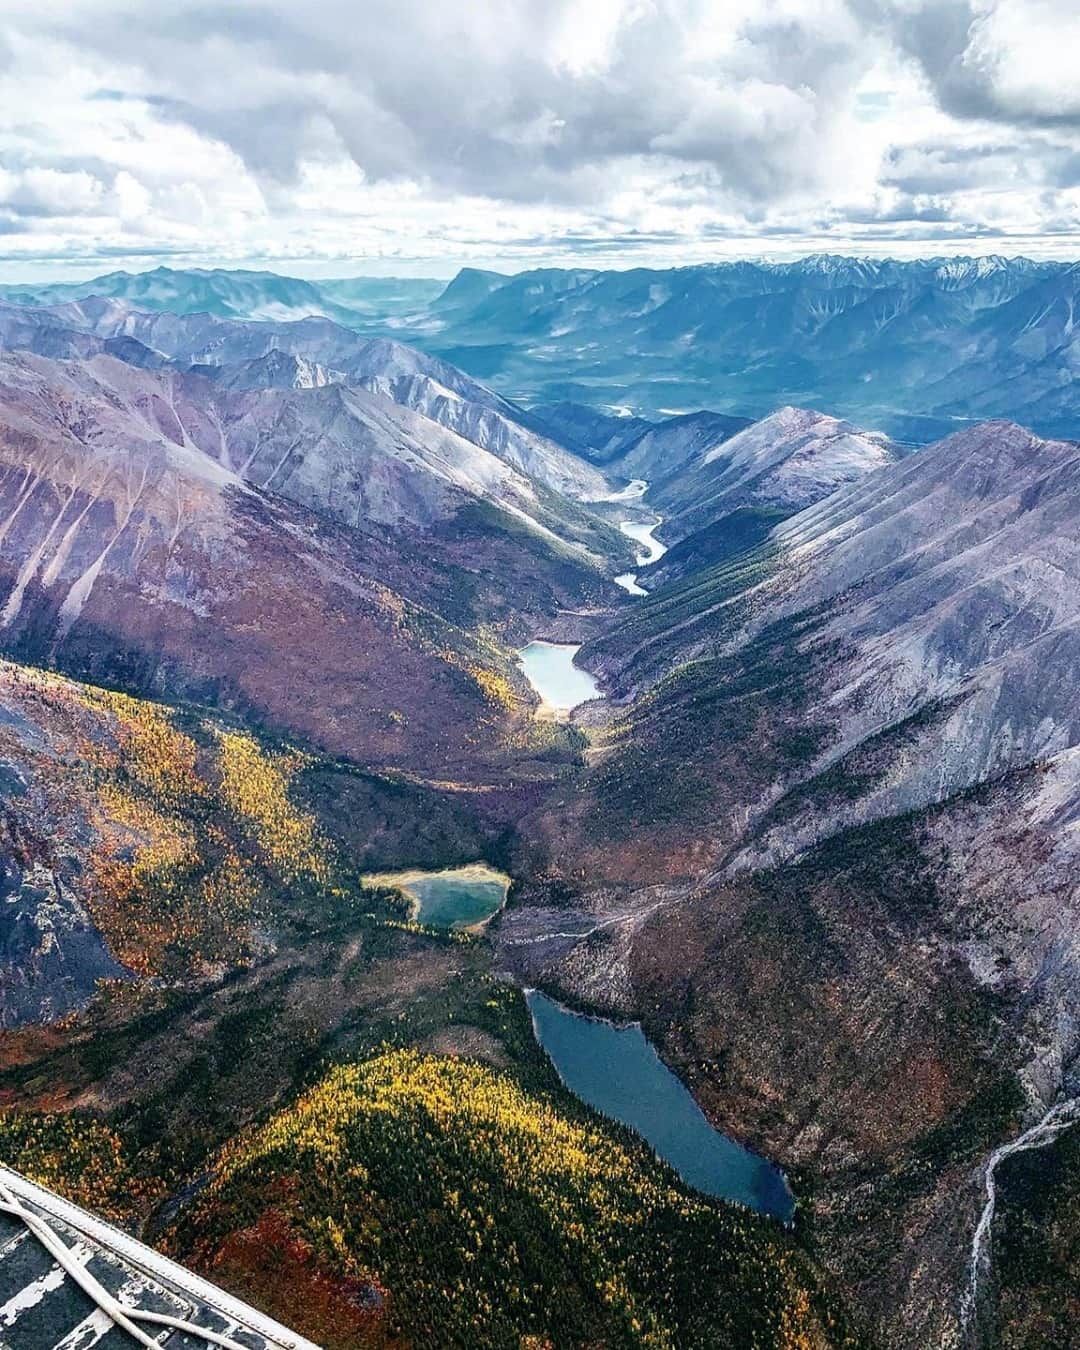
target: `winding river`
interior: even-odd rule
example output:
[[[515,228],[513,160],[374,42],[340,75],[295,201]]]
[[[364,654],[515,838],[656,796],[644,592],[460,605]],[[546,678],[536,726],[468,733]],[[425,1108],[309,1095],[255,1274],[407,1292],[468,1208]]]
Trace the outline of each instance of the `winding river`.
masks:
[[[623,520],[619,526],[621,531],[641,546],[634,558],[638,566],[644,567],[656,562],[667,552],[667,546],[655,537],[655,532],[663,522],[663,518],[658,516],[652,523],[635,520]],[[628,572],[614,578],[615,582],[633,596],[644,596],[649,593],[637,582],[637,574]],[[642,501],[649,484],[638,480],[629,486],[635,489],[632,495],[617,495],[609,500],[633,500]],[[623,492],[630,494],[630,487]]]
[[[639,567],[646,566],[659,560],[667,551],[667,546],[654,537],[654,532],[662,522],[662,518],[658,518],[650,524],[632,521],[622,521],[619,529],[642,546],[642,550],[634,556]],[[636,596],[644,596],[650,593],[637,582],[637,573],[626,573],[615,577],[614,581],[630,594]]]
[[[642,550],[637,553],[635,559],[639,566],[646,566],[659,560],[667,551],[667,546],[654,537],[654,532],[663,522],[663,518],[659,517],[654,521],[648,524],[638,521],[623,521],[620,525],[620,531],[642,546]]]

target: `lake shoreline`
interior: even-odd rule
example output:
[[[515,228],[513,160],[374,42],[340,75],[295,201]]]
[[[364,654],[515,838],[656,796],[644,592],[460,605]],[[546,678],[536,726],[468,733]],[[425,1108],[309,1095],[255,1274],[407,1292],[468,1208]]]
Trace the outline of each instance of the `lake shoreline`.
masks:
[[[478,933],[505,907],[512,881],[509,875],[480,860],[473,863],[440,869],[411,868],[385,872],[364,874],[359,878],[361,886],[397,890],[410,903],[410,921],[455,932]],[[461,917],[454,917],[455,901]]]
[[[516,652],[518,663],[530,685],[541,700],[535,716],[549,720],[570,720],[574,710],[584,704],[605,698],[596,676],[574,661],[582,644],[552,642],[545,639],[535,639]]]
[[[546,1053],[565,1088],[586,1105],[634,1132],[677,1174],[686,1186],[714,1199],[738,1205],[793,1228],[798,1202],[783,1171],[768,1159],[713,1126],[686,1085],[664,1061],[638,1021],[620,1022],[593,1012],[579,1012],[531,985],[521,987],[538,1044]],[[606,1044],[596,1048],[601,1071],[584,1092],[578,1080],[582,1074],[584,1041],[578,1029],[590,1025],[604,1029]],[[634,1082],[635,1069],[645,1091],[638,1098],[627,1087]],[[623,1053],[622,1073],[612,1073],[615,1054]],[[571,1039],[559,1041],[568,1030]]]

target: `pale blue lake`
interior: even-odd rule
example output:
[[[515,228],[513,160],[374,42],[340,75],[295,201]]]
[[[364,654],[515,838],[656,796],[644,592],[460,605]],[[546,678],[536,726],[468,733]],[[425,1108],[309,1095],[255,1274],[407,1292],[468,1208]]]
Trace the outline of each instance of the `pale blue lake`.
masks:
[[[596,679],[590,673],[574,664],[574,657],[580,649],[579,645],[533,641],[518,652],[518,658],[527,678],[547,708],[557,712],[567,712],[581,703],[600,696]]]

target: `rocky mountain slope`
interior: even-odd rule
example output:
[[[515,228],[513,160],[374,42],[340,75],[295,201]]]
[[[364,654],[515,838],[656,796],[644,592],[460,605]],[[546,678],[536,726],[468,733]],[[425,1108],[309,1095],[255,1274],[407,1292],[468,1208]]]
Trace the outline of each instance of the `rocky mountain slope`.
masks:
[[[520,441],[502,433],[499,414],[450,395],[430,411],[443,420],[434,420],[389,396],[395,370],[414,395],[415,391],[414,354],[394,344],[369,343],[366,370],[382,370],[379,379],[365,379],[346,393],[319,363],[270,347],[264,356],[224,365],[178,366],[126,334],[103,340],[59,325],[52,313],[26,309],[6,311],[8,346],[86,359],[98,351],[137,368],[125,378],[112,366],[113,399],[154,430],[185,439],[260,486],[269,487],[350,521],[430,520],[446,514],[446,492],[468,495],[509,512],[558,548],[560,540],[621,558],[626,542],[544,480],[559,481],[576,496],[603,495],[607,482],[574,455],[522,431]],[[539,468],[536,482],[513,470],[517,460]],[[454,420],[472,424],[470,438],[443,427]],[[103,365],[87,381],[101,386]],[[470,416],[450,415],[448,403]],[[497,447],[487,452],[479,442],[486,440]]]
[[[5,661],[0,666],[4,769],[3,799],[6,923],[0,974],[0,1028],[56,1021],[87,1006],[103,981],[118,984],[150,977],[178,977],[220,962],[240,963],[273,949],[275,889],[324,881],[325,865],[316,855],[314,823],[288,804],[288,784],[302,763],[295,754],[266,752],[252,736],[194,717],[186,723],[168,708]]]
[[[623,445],[611,464],[611,468],[630,478],[643,478],[651,483],[661,479],[673,478],[747,426],[749,420],[704,410],[699,412],[670,417],[645,429]]]
[[[124,435],[123,423],[134,422],[147,436],[161,435],[180,447],[208,456],[253,485],[276,492],[352,524],[364,523],[427,525],[454,512],[467,496],[484,500],[558,543],[545,521],[553,519],[555,500],[496,456],[413,411],[364,388],[325,384],[307,388],[223,390],[206,378],[169,369],[150,371],[105,358],[59,367],[39,366],[42,376],[65,384],[63,399],[77,410],[71,415],[94,423],[93,438],[101,442]],[[24,387],[18,391],[44,416],[48,416],[49,395]],[[7,369],[27,371],[30,363],[12,358]],[[9,401],[18,397],[14,372],[7,385]]]
[[[596,464],[603,465],[615,458],[634,438],[656,425],[653,421],[623,413],[569,401],[534,405],[528,410],[540,427],[560,442]]]
[[[510,402],[446,363],[388,338],[367,338],[321,317],[286,322],[240,322],[204,313],[184,314],[138,310],[120,301],[94,297],[49,308],[14,306],[0,307],[0,344],[51,356],[83,357],[102,350],[139,366],[156,367],[167,361],[209,376],[220,375],[233,387],[313,387],[333,383],[374,391],[470,440],[558,492],[582,499],[601,496],[609,489],[606,479],[596,468],[524,424],[526,419]]]
[[[662,559],[638,575],[638,581],[649,591],[735,554],[762,540],[777,522],[900,457],[902,449],[878,433],[866,432],[840,420],[811,410],[786,407],[751,425],[710,413],[665,421],[635,441],[619,464],[651,471],[647,507],[659,514],[658,536],[668,548]]]
[[[551,584],[548,605],[581,589],[584,549],[557,539],[512,499],[536,503],[536,490],[499,460],[448,433],[406,440],[408,413],[384,399],[338,388],[286,395],[232,394],[215,403],[215,386],[192,377],[143,371],[106,357],[70,364],[17,354],[0,360],[0,575],[5,583],[0,635],[5,650],[133,688],[230,706],[360,760],[459,764],[491,751],[520,717],[517,700],[528,696],[505,651],[465,630],[476,621],[471,605],[490,618],[505,611],[508,578],[521,578],[521,595]],[[364,440],[371,417],[378,432],[391,416],[400,459],[383,455]],[[509,494],[503,512],[473,496],[478,484],[493,495],[500,486]],[[294,500],[264,491],[284,479]],[[407,506],[386,504],[391,485]]]
[[[589,460],[625,477],[652,480],[674,472],[749,424],[749,419],[704,410],[651,420],[623,413],[615,414],[584,405],[566,402],[532,407],[530,413],[539,426]]]
[[[817,406],[903,439],[929,441],[967,419],[1008,415],[1048,435],[1071,435],[1076,427],[1074,316],[1080,272],[1075,264],[992,257],[896,261],[823,256],[787,263],[734,262],[663,270],[540,270],[507,277],[463,271],[431,306],[411,338],[527,401],[626,404],[644,415],[697,406],[761,418],[783,402]]]
[[[663,476],[651,485],[649,501],[665,516],[667,538],[682,538],[706,526],[717,527],[735,510],[760,506],[788,516],[898,458],[897,449],[881,434],[864,432],[835,418],[809,410],[785,407],[756,423],[718,439],[706,434],[702,448],[695,447],[680,457],[660,459]]]
[[[522,862],[540,881],[500,930],[505,956],[532,979],[556,980],[588,1003],[640,1016],[718,1122],[811,1177],[813,1226],[824,1255],[887,1346],[954,1345],[997,1295],[975,1232],[985,1199],[983,1170],[994,1149],[1080,1090],[1080,957],[1075,823],[1080,816],[1080,726],[1076,718],[1079,445],[1040,439],[1012,424],[988,423],[864,477],[779,525],[755,547],[658,590],[582,653],[618,698],[636,694],[581,783],[555,797],[531,822]],[[1059,1265],[1045,1279],[1068,1279]]]

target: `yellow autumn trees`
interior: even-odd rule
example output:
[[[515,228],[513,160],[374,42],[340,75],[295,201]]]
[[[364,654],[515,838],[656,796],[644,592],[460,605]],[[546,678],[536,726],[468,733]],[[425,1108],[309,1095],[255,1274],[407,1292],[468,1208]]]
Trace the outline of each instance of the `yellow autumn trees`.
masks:
[[[337,1065],[291,1106],[225,1147],[217,1161],[211,1182],[171,1236],[174,1251],[213,1270],[218,1252],[234,1246],[230,1235],[259,1225],[268,1205],[331,1267],[389,1292],[381,1334],[401,1338],[416,1350],[473,1345],[516,1350],[523,1344],[678,1349],[693,1346],[754,1350],[789,1350],[850,1344],[842,1335],[824,1335],[829,1316],[805,1262],[781,1230],[746,1212],[723,1207],[685,1192],[637,1139],[579,1108],[527,1087],[512,1073],[472,1061],[438,1057],[410,1048],[386,1050],[363,1062]],[[306,1294],[299,1288],[289,1294],[290,1307],[303,1308]]]
[[[284,885],[327,885],[330,868],[313,819],[291,803],[288,784],[303,760],[296,752],[265,750],[253,736],[202,723],[202,745],[176,728],[172,710],[121,695],[95,691],[85,697],[108,713],[114,738],[95,746],[89,758],[98,775],[95,816],[100,840],[94,856],[97,891],[90,908],[123,962],[143,974],[163,970],[163,959],[197,962],[245,959],[250,925],[264,915],[258,907],[269,877]]]
[[[297,810],[290,800],[288,789],[290,780],[303,761],[297,752],[267,753],[251,735],[219,730],[215,734],[220,750],[219,767],[222,799],[227,807],[252,834],[260,851],[287,878],[296,879],[304,875],[323,882],[328,879],[328,868],[314,820],[309,814]]]
[[[0,1110],[0,1160],[16,1171],[113,1221],[123,1221],[140,1201],[154,1196],[154,1185],[133,1176],[124,1146],[118,1134],[99,1122],[70,1114],[28,1113]]]
[[[28,722],[46,733],[44,743],[22,743],[15,731],[0,731],[45,798],[43,814],[57,843],[85,854],[85,904],[118,960],[135,973],[182,975],[222,962],[241,963],[253,953],[254,932],[264,923],[275,900],[292,887],[326,888],[331,877],[330,850],[309,814],[292,803],[292,785],[306,758],[291,749],[267,747],[249,733],[225,729],[208,717],[184,716],[167,706],[7,662],[0,662],[0,690],[8,707],[26,709]]]

